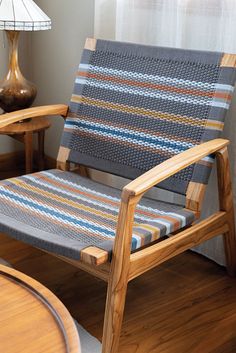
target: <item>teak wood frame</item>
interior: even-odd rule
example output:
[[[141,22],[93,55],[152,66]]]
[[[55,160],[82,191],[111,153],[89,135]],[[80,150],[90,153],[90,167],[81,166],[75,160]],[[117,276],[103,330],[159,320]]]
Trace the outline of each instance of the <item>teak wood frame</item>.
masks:
[[[169,259],[197,245],[218,235],[223,234],[228,273],[233,276],[236,274],[236,245],[233,200],[230,174],[229,159],[227,149],[229,141],[222,139],[217,139],[201,144],[173,157],[150,170],[131,182],[123,188],[113,252],[111,263],[107,251],[93,247],[89,247],[82,251],[80,261],[73,260],[59,255],[51,254],[107,282],[108,286],[104,324],[102,347],[102,353],[117,353],[122,322],[127,288],[129,281]],[[177,233],[176,235],[135,252],[131,253],[131,244],[133,220],[136,205],[146,192],[155,185],[188,166],[200,160],[210,154],[215,154],[217,162],[219,202],[219,211],[207,218]],[[47,115],[56,115],[67,116],[68,106],[64,105],[54,105],[23,110],[4,115],[0,122],[0,128],[17,121],[29,118]],[[206,185],[191,182],[187,190],[185,207],[195,212],[198,218],[200,213]],[[70,170],[70,163],[68,162],[69,150],[61,146],[58,156],[58,168],[65,170]],[[236,55],[224,54],[221,66],[236,67]],[[94,41],[87,41],[87,46],[94,46]],[[83,168],[82,172],[87,174]]]

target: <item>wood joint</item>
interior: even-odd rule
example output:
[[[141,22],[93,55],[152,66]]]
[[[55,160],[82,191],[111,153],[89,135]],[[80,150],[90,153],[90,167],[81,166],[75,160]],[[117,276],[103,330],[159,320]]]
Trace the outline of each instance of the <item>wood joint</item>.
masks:
[[[223,67],[230,67],[235,68],[236,66],[236,55],[234,54],[224,54],[222,58],[220,66]]]
[[[200,214],[201,209],[204,196],[205,195],[206,185],[201,183],[194,182],[190,182],[187,189],[186,198],[186,206],[185,204],[186,209],[188,209],[194,211],[198,214]]]
[[[98,266],[108,262],[109,258],[109,256],[108,252],[102,249],[92,246],[90,246],[81,251],[81,261],[90,265]]]

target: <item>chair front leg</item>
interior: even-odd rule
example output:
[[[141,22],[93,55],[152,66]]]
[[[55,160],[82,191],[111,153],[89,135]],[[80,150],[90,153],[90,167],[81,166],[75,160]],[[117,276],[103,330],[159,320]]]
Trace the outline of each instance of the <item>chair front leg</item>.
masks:
[[[109,278],[108,285],[106,305],[104,322],[102,346],[102,353],[117,353],[118,349],[125,304],[127,288],[129,276],[131,243],[134,213],[136,205],[139,199],[135,198],[134,200],[122,201],[119,214],[116,236],[113,253],[110,276]]]
[[[223,235],[227,270],[230,276],[236,276],[236,244],[235,221],[232,189],[230,173],[229,159],[227,147],[225,147],[217,152],[217,167],[219,196],[220,210],[227,212],[227,222],[229,230]]]

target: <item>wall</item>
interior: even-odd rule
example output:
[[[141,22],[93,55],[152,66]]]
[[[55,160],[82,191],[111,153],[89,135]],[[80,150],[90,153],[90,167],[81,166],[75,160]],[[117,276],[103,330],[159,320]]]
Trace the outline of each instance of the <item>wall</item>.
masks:
[[[45,12],[52,20],[52,29],[49,31],[44,31],[25,33],[21,33],[19,46],[20,50],[19,55],[20,66],[25,77],[32,80],[37,85],[38,93],[34,105],[39,105],[61,103],[68,104],[72,91],[76,72],[86,37],[93,36],[94,30],[94,0],[69,0],[68,2],[60,0],[34,0]],[[56,158],[63,124],[62,118],[52,118],[53,124],[52,128],[46,132],[45,150],[48,155]],[[6,136],[0,136],[0,154],[23,148],[21,144]],[[3,37],[0,35],[0,79],[2,79],[7,72],[8,54],[8,48],[7,41],[4,49],[3,45]]]
[[[68,2],[61,0],[36,0],[35,2],[39,5],[52,20],[52,30],[44,32],[44,31],[33,33],[32,44],[33,76],[33,80],[36,84],[38,89],[38,93],[35,104],[38,105],[62,103],[68,104],[72,91],[76,72],[86,37],[93,36],[94,26],[94,0],[69,0]],[[53,126],[46,134],[45,149],[47,154],[55,158],[58,150],[63,123],[62,118],[52,118]]]

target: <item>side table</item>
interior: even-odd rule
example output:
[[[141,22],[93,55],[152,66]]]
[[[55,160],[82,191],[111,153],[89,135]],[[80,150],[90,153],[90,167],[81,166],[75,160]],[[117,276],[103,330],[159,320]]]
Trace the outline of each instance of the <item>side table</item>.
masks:
[[[74,321],[68,311],[55,295],[38,282],[22,273],[4,266],[0,265],[0,349],[1,353],[81,353],[78,333]]]
[[[51,126],[51,123],[49,119],[45,117],[41,117],[39,118],[33,119],[27,122],[17,123],[12,124],[0,129],[0,135],[7,135],[23,143],[25,148],[25,170],[27,174],[33,172],[33,134],[37,133],[38,137],[38,166],[39,170],[43,170],[44,166],[44,144],[45,130]]]

